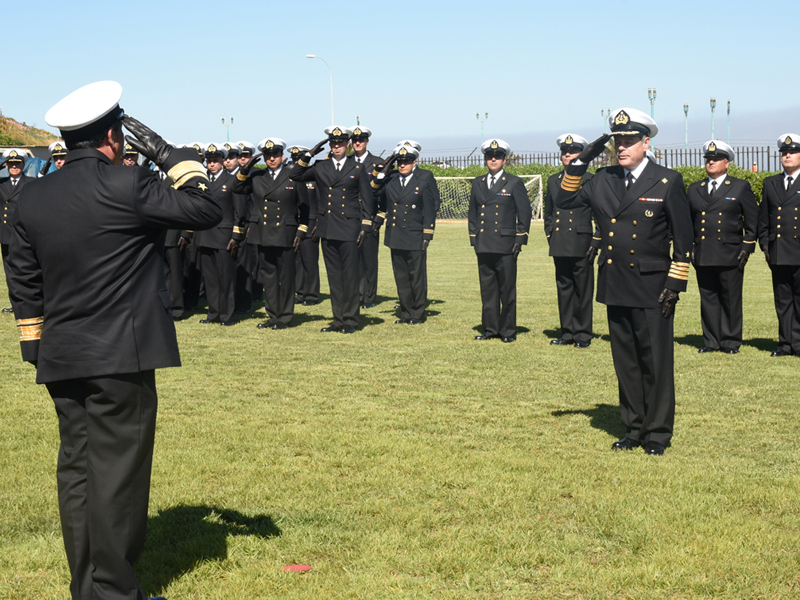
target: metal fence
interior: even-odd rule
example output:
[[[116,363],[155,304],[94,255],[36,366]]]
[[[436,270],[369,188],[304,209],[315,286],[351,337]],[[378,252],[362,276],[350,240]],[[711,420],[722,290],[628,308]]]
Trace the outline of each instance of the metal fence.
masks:
[[[733,148],[736,152],[736,165],[742,168],[750,169],[755,162],[758,171],[781,171],[780,154],[777,148],[761,146],[741,146]],[[678,149],[668,149],[654,148],[658,164],[672,168],[680,166],[703,166],[704,162],[702,148]],[[437,166],[463,168],[474,165],[483,166],[483,155],[477,152],[468,156],[450,156],[422,157],[421,162]],[[560,166],[560,152],[528,152],[513,155],[510,162],[517,165],[538,164]],[[593,165],[599,167],[600,159]]]

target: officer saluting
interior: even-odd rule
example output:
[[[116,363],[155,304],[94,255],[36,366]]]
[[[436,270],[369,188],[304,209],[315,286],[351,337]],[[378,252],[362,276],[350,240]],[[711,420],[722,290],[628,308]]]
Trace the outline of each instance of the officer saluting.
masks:
[[[598,273],[597,300],[607,305],[612,354],[619,385],[621,415],[627,436],[612,445],[614,450],[630,450],[643,444],[648,455],[662,455],[672,436],[675,406],[674,383],[673,310],[679,292],[686,289],[692,247],[692,225],[682,177],[675,171],[657,165],[645,157],[651,139],[659,132],[655,121],[638,109],[622,108],[614,111],[608,119],[619,165],[598,170],[594,177],[583,186],[582,180],[590,162],[601,153],[609,136],[605,135],[591,143],[567,168],[558,197],[559,204],[569,207],[591,206],[600,239],[593,239],[592,248],[603,248]],[[673,248],[670,261],[670,234]]]
[[[784,173],[766,178],[764,182],[760,207],[758,233],[759,241],[771,270],[774,299],[779,325],[779,344],[771,356],[777,357],[795,354],[800,355],[800,272],[800,244],[797,239],[800,234],[800,186],[797,181],[800,176],[800,134],[789,133],[779,136],[778,143]]]
[[[498,139],[489,139],[481,147],[489,173],[473,179],[468,212],[470,242],[477,254],[482,305],[482,325],[485,333],[475,336],[475,341],[501,337],[503,342],[514,342],[516,338],[516,288],[517,258],[522,246],[527,243],[532,211],[528,193],[521,178],[504,172],[506,158],[511,150],[507,143]]]
[[[727,143],[717,140],[711,140],[702,145],[708,178],[689,185],[688,196],[694,227],[694,244],[693,259],[701,302],[701,317],[704,345],[698,352],[724,351],[729,354],[738,354],[742,341],[742,291],[744,267],[751,253],[755,250],[758,215],[758,206],[749,182],[727,175],[729,163],[735,161],[735,152]]]
[[[50,153],[50,157],[40,171],[37,177],[41,177],[49,173],[51,163],[54,164],[56,170],[59,170],[63,165],[68,152],[66,145],[63,141],[57,141],[51,143],[48,148]]]
[[[138,166],[139,157],[139,153],[130,143],[126,143],[124,147],[123,158],[122,162],[124,166]]]
[[[544,229],[549,243],[549,254],[554,260],[560,322],[562,334],[560,338],[551,340],[552,345],[573,345],[579,348],[589,347],[592,336],[594,273],[594,262],[589,250],[592,239],[592,229],[591,210],[589,206],[567,209],[557,204],[556,199],[564,174],[562,172],[548,177],[548,190],[544,200]],[[567,133],[557,139],[564,168],[583,151],[588,144],[587,140],[577,134]],[[587,172],[582,180],[584,184],[593,176]]]
[[[347,143],[352,133],[349,129],[337,126],[325,128],[327,138],[299,157],[291,170],[290,177],[296,181],[317,181],[319,213],[315,234],[322,239],[322,247],[329,283],[333,316],[333,321],[330,326],[323,328],[321,332],[353,333],[359,322],[359,249],[372,227],[374,212],[373,189],[370,185],[369,172],[352,158],[346,156]],[[309,165],[311,158],[321,152],[325,143],[330,143],[331,158]]]
[[[10,177],[0,178],[0,202],[3,208],[3,222],[0,228],[0,245],[7,283],[9,278],[8,269],[6,263],[9,251],[9,247],[13,234],[12,221],[17,209],[17,205],[22,191],[26,184],[33,182],[34,178],[24,175],[23,171],[27,158],[26,152],[18,147],[5,150],[3,156]],[[13,312],[12,308],[6,306],[1,312],[6,313]]]
[[[212,228],[221,218],[221,209],[207,190],[207,177],[195,151],[176,150],[150,129],[124,114],[118,103],[123,88],[115,82],[98,82],[75,91],[50,109],[45,118],[48,124],[59,129],[70,151],[63,169],[32,182],[24,189],[16,217],[9,259],[10,284],[24,360],[37,365],[36,383],[46,384],[58,414],[61,442],[57,471],[61,524],[71,576],[70,592],[73,599],[99,598],[116,600],[147,597],[131,568],[144,547],[157,403],[154,369],[181,364],[163,269],[164,230]],[[145,168],[119,169],[123,148],[122,123],[136,136],[127,140],[168,175],[173,184],[171,189]]]

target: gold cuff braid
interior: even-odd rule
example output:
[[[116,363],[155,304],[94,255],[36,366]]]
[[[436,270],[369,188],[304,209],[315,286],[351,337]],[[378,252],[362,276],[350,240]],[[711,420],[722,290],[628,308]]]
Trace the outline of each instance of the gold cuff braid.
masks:
[[[565,174],[561,184],[561,188],[568,191],[576,191],[582,188],[582,176],[567,175]]]
[[[689,263],[677,262],[672,262],[668,275],[668,276],[674,279],[683,280],[688,280],[689,272]]]
[[[238,181],[239,181],[243,182],[247,180],[247,176],[245,175],[240,171],[238,171],[236,176]]]
[[[41,337],[43,326],[43,316],[29,319],[20,319],[15,322],[18,329],[19,337],[20,341],[28,341],[39,340]]]
[[[173,183],[172,187],[178,189],[187,183],[191,178],[200,177],[207,181],[208,177],[204,168],[201,163],[193,160],[189,160],[180,162],[169,170],[167,175]]]
[[[307,231],[308,233],[308,226],[306,225],[299,225],[298,227],[298,231],[306,233]]]

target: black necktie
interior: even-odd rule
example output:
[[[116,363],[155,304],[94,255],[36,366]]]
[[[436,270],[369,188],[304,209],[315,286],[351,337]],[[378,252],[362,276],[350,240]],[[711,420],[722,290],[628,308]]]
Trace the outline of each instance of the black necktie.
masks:
[[[214,174],[210,174],[209,180],[210,178],[210,183],[213,183],[215,179],[215,175]]]
[[[787,177],[786,188],[787,191],[790,187],[791,188],[793,182],[793,178],[794,177],[791,176]]]
[[[405,177],[401,177],[400,182],[401,180],[401,187],[405,187],[406,183],[406,179]]]
[[[716,192],[717,186],[717,181],[715,180],[709,188],[709,196],[714,196],[712,195]]]
[[[339,171],[341,170],[341,163],[338,163],[337,161],[336,166],[336,170]]]
[[[490,176],[489,189],[491,189],[494,185],[495,181],[495,177],[494,176]]]
[[[271,174],[273,180],[277,179],[276,178],[276,172],[274,171],[272,171]]]
[[[634,182],[634,177],[630,171],[626,177],[626,190],[631,188]]]
[[[12,179],[12,186],[15,187],[16,187],[17,183],[18,183],[18,179]]]

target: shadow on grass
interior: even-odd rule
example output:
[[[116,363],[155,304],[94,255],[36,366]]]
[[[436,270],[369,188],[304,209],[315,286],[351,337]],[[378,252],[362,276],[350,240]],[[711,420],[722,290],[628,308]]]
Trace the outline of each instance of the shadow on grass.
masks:
[[[298,313],[296,312],[293,314],[291,326],[294,327],[302,325],[306,323],[317,321],[328,321],[329,319],[322,315],[303,313]]]
[[[619,439],[625,435],[625,429],[620,420],[620,411],[619,406],[604,404],[596,404],[594,408],[579,410],[564,410],[552,411],[552,415],[556,417],[581,414],[589,417],[591,427],[602,430]]]
[[[774,339],[756,338],[752,338],[748,340],[743,340],[743,345],[752,347],[764,352],[771,352],[777,348],[777,341]]]
[[[176,506],[161,511],[148,519],[147,539],[145,549],[135,568],[137,575],[144,589],[157,593],[164,591],[172,581],[190,572],[205,562],[227,559],[227,537],[235,535],[250,535],[265,538],[277,537],[282,534],[269,515],[246,516],[236,511],[204,506]]]
[[[685,345],[694,347],[698,348],[702,348],[705,344],[702,335],[694,334],[690,334],[679,337],[674,337],[674,342],[681,345]]]

